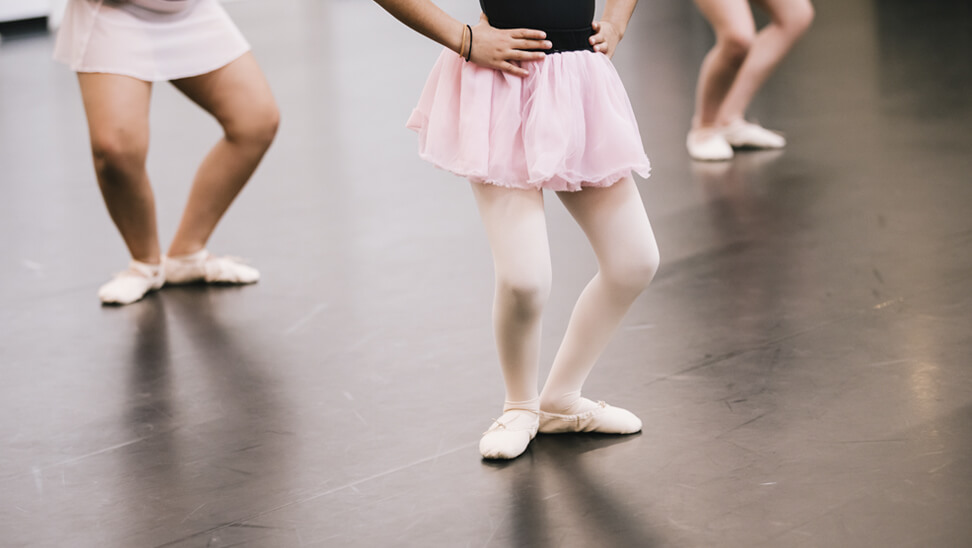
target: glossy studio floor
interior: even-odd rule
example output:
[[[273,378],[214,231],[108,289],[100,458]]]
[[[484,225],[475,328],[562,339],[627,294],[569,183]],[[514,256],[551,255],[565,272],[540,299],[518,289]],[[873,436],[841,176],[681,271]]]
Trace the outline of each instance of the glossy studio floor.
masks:
[[[476,443],[503,400],[490,323],[492,272],[489,251],[467,183],[416,158],[416,137],[403,126],[439,49],[363,0],[249,0],[226,5],[251,42],[284,111],[278,142],[211,242],[213,251],[245,257],[262,271],[261,283],[246,288],[172,287],[127,308],[100,307],[96,290],[127,258],[96,189],[78,86],[71,72],[49,61],[53,38],[37,26],[0,27],[0,496],[0,545],[7,547],[460,547],[959,547],[972,545],[972,43],[972,10],[965,1],[818,0],[816,25],[760,95],[750,114],[787,134],[786,151],[741,153],[731,164],[691,163],[683,147],[698,66],[713,37],[688,0],[642,0],[615,61],[629,91],[655,171],[639,184],[663,254],[660,274],[633,308],[587,385],[585,394],[629,408],[645,420],[644,433],[629,437],[540,435],[520,459],[499,465],[481,461]],[[215,124],[168,85],[155,88],[150,165],[164,239],[171,238],[195,166],[219,133]],[[552,194],[547,203],[555,277],[544,333],[543,360],[549,365],[574,300],[596,267],[582,234]],[[439,3],[470,22],[479,14],[475,1]]]

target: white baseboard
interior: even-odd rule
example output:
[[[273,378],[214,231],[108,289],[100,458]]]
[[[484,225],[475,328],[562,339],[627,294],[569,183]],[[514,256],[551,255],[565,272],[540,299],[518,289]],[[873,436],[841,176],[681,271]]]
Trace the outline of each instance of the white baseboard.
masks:
[[[0,2],[0,22],[12,21],[17,20],[50,16],[52,9],[51,0],[4,0]]]

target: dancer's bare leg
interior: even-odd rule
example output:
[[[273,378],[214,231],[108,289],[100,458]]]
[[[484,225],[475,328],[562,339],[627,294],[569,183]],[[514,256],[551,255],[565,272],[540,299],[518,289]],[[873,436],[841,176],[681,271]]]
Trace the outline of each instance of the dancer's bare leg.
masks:
[[[568,415],[589,412],[595,404],[581,397],[581,389],[596,361],[606,347],[629,308],[650,282],[658,268],[659,256],[653,233],[636,184],[629,176],[608,188],[591,188],[575,193],[563,192],[558,195],[588,237],[598,261],[599,270],[580,295],[570,319],[567,330],[541,394],[541,410]]]
[[[182,218],[168,253],[169,257],[190,255],[203,249],[217,224],[257,167],[274,138],[279,120],[279,113],[268,83],[252,55],[248,52],[236,60],[213,72],[199,76],[173,81],[174,86],[217,119],[224,131],[224,135],[211,150],[198,169]]]
[[[696,0],[697,5],[704,16],[712,26],[716,36],[716,43],[706,56],[701,67],[696,92],[696,111],[692,123],[693,128],[709,128],[717,126],[720,111],[741,67],[749,52],[755,33],[755,25],[748,0]]]
[[[149,142],[149,110],[152,84],[126,76],[98,73],[79,73],[78,77],[84,106],[87,117],[95,170],[101,192],[111,218],[121,234],[132,258],[137,261],[153,265],[160,264],[160,249],[157,231],[154,197],[145,166]]]
[[[814,10],[809,0],[752,0],[769,14],[771,22],[756,35],[734,81],[725,96],[714,119],[716,125],[727,125],[744,118],[747,110],[755,95],[795,43],[809,29],[814,17]],[[707,105],[706,116],[712,116],[711,105]]]

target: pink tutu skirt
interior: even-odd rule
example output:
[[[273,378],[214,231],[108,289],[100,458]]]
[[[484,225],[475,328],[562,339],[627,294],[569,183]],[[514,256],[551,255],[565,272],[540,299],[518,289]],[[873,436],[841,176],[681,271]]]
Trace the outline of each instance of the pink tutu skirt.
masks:
[[[444,50],[429,77],[418,103],[406,125],[418,133],[420,157],[438,167],[478,182],[520,189],[547,189],[557,191],[576,191],[586,187],[608,187],[633,171],[644,177],[649,177],[650,167],[629,100],[617,73],[606,55],[588,51],[572,51],[547,55],[543,60],[523,63],[530,75],[522,78],[467,62],[451,50]]]

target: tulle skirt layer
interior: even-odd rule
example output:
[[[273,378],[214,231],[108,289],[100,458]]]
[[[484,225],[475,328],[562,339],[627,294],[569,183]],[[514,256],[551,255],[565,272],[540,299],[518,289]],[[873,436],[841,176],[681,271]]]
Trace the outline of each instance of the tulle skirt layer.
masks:
[[[438,167],[478,182],[513,188],[576,191],[588,186],[601,187],[608,186],[633,172],[648,178],[651,165],[644,151],[637,123],[625,90],[610,60],[603,54],[587,51],[573,51],[548,55],[542,60],[522,64],[531,74],[521,78],[466,62],[454,52],[445,49],[436,63],[407,125],[419,134],[419,156]]]

